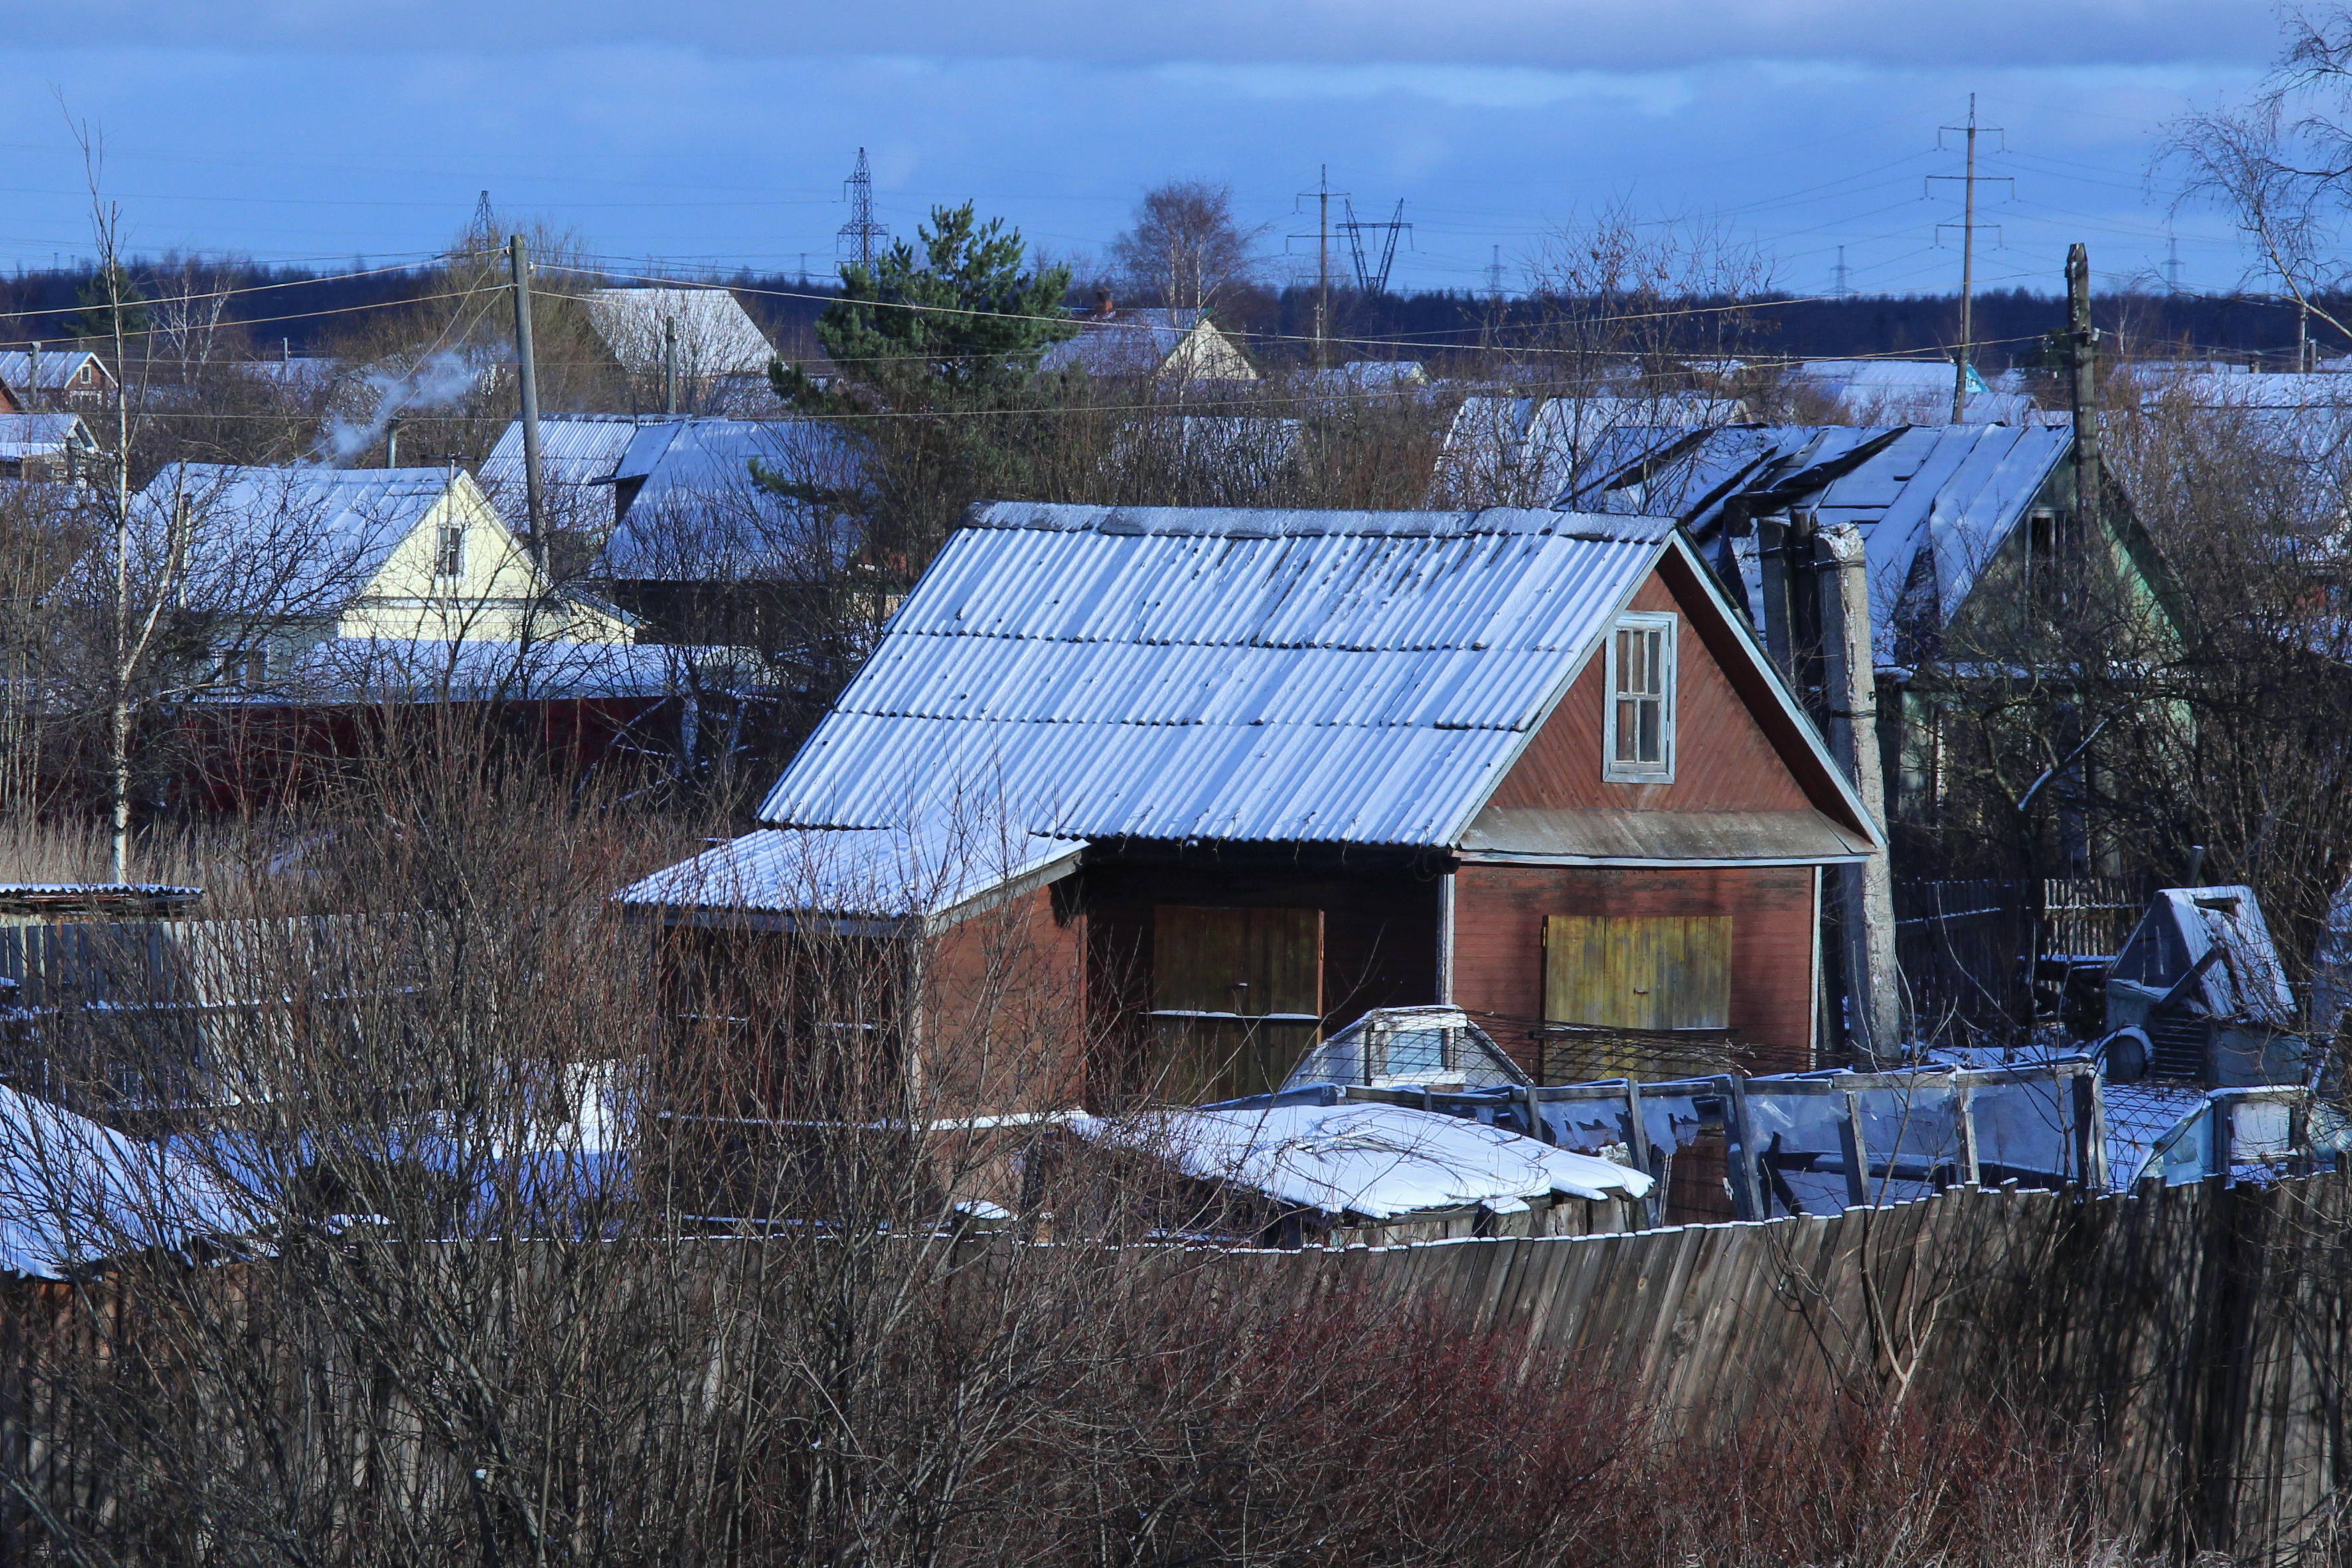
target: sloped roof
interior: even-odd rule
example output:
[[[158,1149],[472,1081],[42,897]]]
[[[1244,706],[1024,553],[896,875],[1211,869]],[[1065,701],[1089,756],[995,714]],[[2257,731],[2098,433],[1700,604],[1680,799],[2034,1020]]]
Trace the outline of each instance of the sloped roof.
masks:
[[[615,481],[639,481],[595,567],[596,575],[618,579],[721,580],[759,574],[789,574],[817,554],[836,560],[847,544],[845,522],[820,516],[807,502],[768,490],[754,482],[753,460],[787,480],[841,489],[856,482],[857,453],[833,425],[807,419],[767,421],[698,418],[643,426],[615,464]]]
[[[906,827],[851,829],[770,829],[755,831],[651,875],[616,895],[624,905],[680,909],[708,908],[770,914],[819,914],[849,919],[897,920],[942,915],[1025,876],[1044,879],[1073,865],[1085,846],[1071,840],[956,823],[951,815]]]
[[[1141,308],[1122,310],[1112,319],[1081,318],[1078,334],[1052,346],[1040,361],[1041,369],[1051,371],[1078,365],[1096,376],[1149,375],[1161,369],[1205,314],[1197,309]]]
[[[883,642],[779,781],[759,814],[772,825],[877,827],[926,817],[951,802],[997,801],[1013,826],[1050,835],[1443,846],[1457,839],[1605,625],[1669,545],[1671,522],[1534,510],[1375,513],[989,504],[975,508],[889,626]]]
[[[2071,451],[2072,431],[2062,426],[1969,425],[1908,426],[1737,426],[1658,447],[1572,498],[1590,510],[1669,513],[1680,519],[1712,559],[1726,546],[1751,607],[1760,601],[1756,535],[1738,512],[1799,505],[1813,511],[1823,528],[1854,523],[1865,540],[1876,658],[1893,662],[1900,630],[1947,625],[2026,515],[2035,496]],[[1924,566],[1927,598],[1905,597]]]
[[[1575,488],[1599,472],[1612,471],[1631,458],[1618,456],[1630,442],[1638,455],[1691,429],[1726,426],[1748,417],[1744,402],[1699,393],[1668,390],[1647,397],[1608,394],[1586,396],[1475,395],[1465,399],[1451,423],[1440,463],[1444,474],[1465,500],[1515,499],[1573,508]]]
[[[1815,360],[1801,363],[1790,374],[1838,400],[1849,414],[1882,425],[1901,421],[1924,423],[1947,418],[1950,414],[1955,375],[1953,364],[1941,362],[1876,360]],[[1972,364],[1968,371],[1969,395],[1964,411],[1967,422],[2022,422],[2033,414],[2033,400],[2021,392],[1992,390]]]
[[[591,324],[626,370],[633,374],[659,374],[665,370],[666,325],[675,324],[680,373],[689,376],[762,374],[776,352],[737,299],[726,289],[663,286],[589,290],[580,298]]]
[[[177,498],[185,498],[194,547],[188,557],[193,587],[216,589],[227,602],[239,602],[238,585],[260,580],[283,601],[320,601],[306,607],[331,608],[347,602],[379,574],[395,548],[456,489],[473,489],[471,477],[446,468],[384,469],[338,469],[311,467],[269,468],[179,463],[161,470],[140,497],[141,537],[158,549]]]
[[[110,384],[114,379],[102,360],[88,349],[44,348],[37,368],[30,350],[0,350],[0,382],[13,392],[63,390],[86,363],[95,363],[102,382]],[[33,379],[37,367],[37,388]]]
[[[71,447],[90,448],[96,446],[78,415],[69,412],[49,411],[17,414],[0,414],[0,460],[21,461],[28,458],[55,457]]]

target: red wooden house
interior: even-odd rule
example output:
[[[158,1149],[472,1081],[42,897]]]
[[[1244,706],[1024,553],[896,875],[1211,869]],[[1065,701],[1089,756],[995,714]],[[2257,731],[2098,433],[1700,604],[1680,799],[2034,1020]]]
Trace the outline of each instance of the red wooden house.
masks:
[[[976,1100],[1040,1103],[1123,1087],[1203,1096],[1276,1082],[1309,1042],[1374,1007],[1453,1001],[1543,1076],[1667,1075],[1695,1054],[1767,1072],[1814,1065],[1822,868],[1883,852],[1880,836],[1756,642],[1671,521],[1529,510],[1380,513],[987,505],[976,508],[887,627],[885,639],[762,804],[764,828],[646,879],[621,895],[684,941],[752,941],[782,931],[921,938],[923,973],[905,1046],[933,1073],[957,1071],[984,974],[1000,1006],[1013,973],[1060,1046],[971,1079]]]

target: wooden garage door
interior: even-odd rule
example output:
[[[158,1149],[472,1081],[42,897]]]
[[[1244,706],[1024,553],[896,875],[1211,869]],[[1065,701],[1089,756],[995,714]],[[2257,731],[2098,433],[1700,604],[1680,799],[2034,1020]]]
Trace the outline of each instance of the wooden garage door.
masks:
[[[1322,1014],[1323,921],[1321,910],[1161,905],[1155,908],[1150,1012],[1158,1046],[1157,1092],[1170,1099],[1198,1100],[1256,1093],[1276,1087],[1304,1051],[1318,1037]]]
[[[1545,920],[1544,1010],[1545,1021],[1650,1032],[1722,1030],[1729,1026],[1731,918],[1727,916],[1675,917],[1550,916]],[[1633,1071],[1636,1064],[1628,1059],[1602,1061],[1599,1066],[1611,1074]]]

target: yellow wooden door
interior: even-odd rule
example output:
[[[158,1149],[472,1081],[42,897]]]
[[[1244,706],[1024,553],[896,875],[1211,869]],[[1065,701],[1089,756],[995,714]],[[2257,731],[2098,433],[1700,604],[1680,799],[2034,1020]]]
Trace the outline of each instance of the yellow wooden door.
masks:
[[[1547,1022],[1654,1032],[1729,1027],[1731,917],[1550,917],[1544,923],[1544,1017]],[[1612,1073],[1632,1070],[1629,1059],[1602,1064]]]
[[[1276,1089],[1320,1032],[1322,1004],[1323,916],[1319,910],[1160,906],[1155,909],[1150,999],[1159,1060],[1153,1067],[1159,1093],[1176,1100],[1230,1098]]]

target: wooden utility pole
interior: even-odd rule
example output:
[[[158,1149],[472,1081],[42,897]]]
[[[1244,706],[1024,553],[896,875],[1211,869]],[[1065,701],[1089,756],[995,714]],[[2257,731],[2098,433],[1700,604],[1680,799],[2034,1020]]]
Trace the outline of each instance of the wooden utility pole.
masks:
[[[2075,480],[2075,521],[2082,538],[2087,539],[2098,511],[2102,460],[2095,374],[2097,331],[2092,323],[2090,269],[2085,245],[2076,243],[2071,246],[2065,268],[2069,308],[2068,352]]]
[[[1300,200],[1312,196],[1318,202],[1318,287],[1314,332],[1316,362],[1319,369],[1328,366],[1329,359],[1330,318],[1329,299],[1331,226],[1329,217],[1329,202],[1335,194],[1346,196],[1348,193],[1332,193],[1328,187],[1328,165],[1320,165],[1318,189],[1298,194]],[[1288,238],[1304,239],[1305,235],[1292,235]]]
[[[1824,665],[1823,696],[1832,750],[1883,839],[1887,835],[1882,762],[1876,726],[1874,658],[1864,542],[1858,529],[1847,523],[1819,533]],[[1841,866],[1836,870],[1849,997],[1848,1028],[1861,1054],[1874,1063],[1895,1060],[1904,1041],[1889,851],[1882,848],[1859,864]]]
[[[530,283],[530,269],[525,239],[520,233],[510,236],[509,250],[514,296],[516,351],[519,363],[520,411],[523,430],[527,507],[530,528],[530,550],[543,566],[546,559],[546,538]]]

